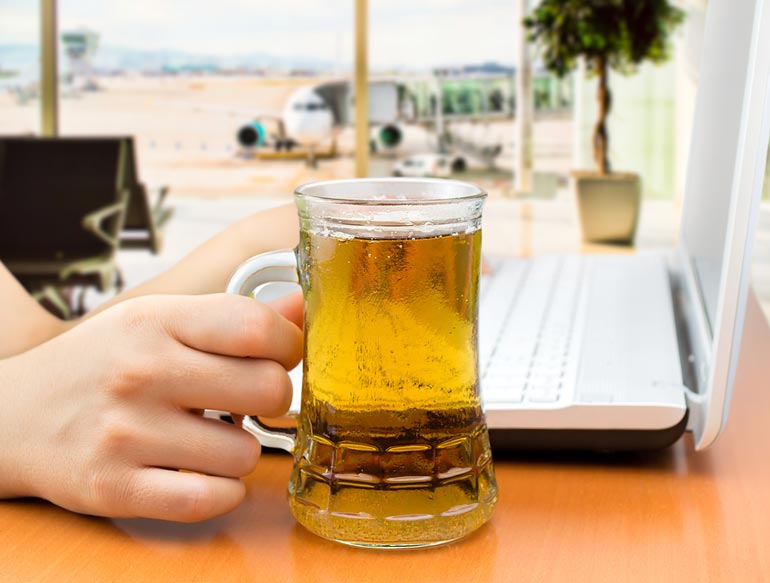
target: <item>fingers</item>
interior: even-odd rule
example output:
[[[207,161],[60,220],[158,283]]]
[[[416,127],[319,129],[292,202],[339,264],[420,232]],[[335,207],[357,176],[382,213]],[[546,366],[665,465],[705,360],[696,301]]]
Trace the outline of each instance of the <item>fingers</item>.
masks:
[[[245,498],[245,486],[239,479],[180,472],[155,468],[146,468],[135,471],[132,476],[130,489],[125,500],[121,504],[124,516],[136,516],[184,522],[196,522],[226,513],[234,509]]]
[[[270,359],[279,362],[287,369],[291,369],[300,361],[302,354],[302,331],[294,324],[263,303],[246,297],[226,294],[214,294],[205,296],[156,296],[152,298],[156,317],[177,340],[190,347],[205,352],[234,356]]]
[[[105,419],[105,427],[91,425],[83,434],[97,445],[90,449],[86,481],[94,481],[92,468],[97,468],[94,492],[82,505],[86,511],[110,515],[139,516],[188,522],[206,519],[232,510],[245,496],[244,486],[236,477],[248,474],[256,466],[260,453],[259,443],[243,429],[193,415],[191,409],[218,409],[240,414],[278,416],[287,410],[291,400],[291,384],[286,370],[294,367],[302,357],[301,296],[280,299],[274,308],[247,297],[220,294],[207,296],[156,296],[129,300],[102,315],[113,329],[117,324],[127,342],[122,350],[108,347],[108,370],[98,378],[104,387],[96,393],[95,408],[107,408],[99,418]],[[102,321],[97,317],[87,324],[98,327]],[[115,313],[118,320],[108,320]]]
[[[259,415],[270,417],[280,416],[288,410],[292,396],[292,384],[287,372],[282,365],[272,360],[237,358],[186,350],[189,354],[184,355],[184,368],[180,370],[177,376],[170,385],[166,379],[158,389],[164,391],[172,403],[187,409],[216,409],[238,414]]]
[[[303,292],[299,291],[273,300],[268,303],[269,306],[285,318],[293,323],[301,329],[303,328],[304,306]]]
[[[213,419],[208,419],[187,413],[176,416],[168,427],[153,427],[147,432],[151,435],[134,445],[132,453],[146,466],[164,468],[189,470],[215,476],[235,478],[247,475],[253,471],[260,457],[261,447],[256,439],[241,428]]]

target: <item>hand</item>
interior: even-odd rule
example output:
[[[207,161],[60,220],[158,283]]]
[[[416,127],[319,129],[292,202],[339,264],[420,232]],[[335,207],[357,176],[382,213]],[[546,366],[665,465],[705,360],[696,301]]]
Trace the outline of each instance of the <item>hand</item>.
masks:
[[[281,415],[291,402],[291,385],[287,372],[302,359],[301,294],[273,302],[273,308],[249,298],[221,294],[204,296],[150,296],[124,301],[35,349],[0,363],[0,497],[37,496],[74,511],[105,516],[139,516],[181,521],[198,521],[230,511],[242,501],[246,488],[239,478],[253,471],[260,454],[259,442],[239,427],[200,416],[201,409],[220,409],[238,414]]]

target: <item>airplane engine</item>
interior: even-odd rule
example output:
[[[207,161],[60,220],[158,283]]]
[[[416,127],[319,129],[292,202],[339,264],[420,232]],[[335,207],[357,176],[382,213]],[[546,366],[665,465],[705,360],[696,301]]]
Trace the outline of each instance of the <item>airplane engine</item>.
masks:
[[[454,173],[464,173],[467,169],[467,163],[464,157],[458,156],[451,161],[451,171]]]
[[[377,135],[377,139],[380,145],[381,145],[386,149],[391,149],[396,147],[403,141],[403,130],[398,125],[392,124],[386,124],[379,128]]]
[[[245,148],[253,148],[262,146],[266,143],[267,134],[263,126],[260,122],[252,122],[241,127],[237,134],[238,143]]]

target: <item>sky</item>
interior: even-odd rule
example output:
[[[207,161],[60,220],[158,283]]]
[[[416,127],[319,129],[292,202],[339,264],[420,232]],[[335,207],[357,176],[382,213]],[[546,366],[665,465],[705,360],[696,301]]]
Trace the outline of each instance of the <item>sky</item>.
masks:
[[[61,30],[83,26],[99,32],[102,45],[150,50],[171,49],[200,54],[229,55],[260,52],[283,56],[313,56],[346,67],[352,62],[354,0],[128,0],[59,0],[59,25]],[[516,30],[514,0],[370,0],[370,65],[371,69],[407,68],[427,68],[432,66],[493,61],[509,64],[513,62]],[[37,43],[39,0],[0,0],[0,43]]]

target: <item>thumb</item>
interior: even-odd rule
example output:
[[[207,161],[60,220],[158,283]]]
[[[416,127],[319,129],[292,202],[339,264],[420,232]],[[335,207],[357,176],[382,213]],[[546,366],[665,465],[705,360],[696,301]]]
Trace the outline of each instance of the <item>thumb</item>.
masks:
[[[303,328],[304,302],[302,292],[299,291],[273,300],[267,303],[270,307],[301,329]]]

